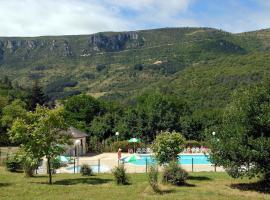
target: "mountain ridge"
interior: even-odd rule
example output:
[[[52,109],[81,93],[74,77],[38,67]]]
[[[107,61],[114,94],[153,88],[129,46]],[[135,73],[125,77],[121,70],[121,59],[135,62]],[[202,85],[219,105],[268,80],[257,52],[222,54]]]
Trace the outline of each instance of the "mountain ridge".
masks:
[[[127,99],[136,94],[144,89],[160,83],[169,82],[175,79],[181,78],[188,68],[193,66],[200,65],[204,66],[211,61],[217,64],[223,59],[237,59],[241,60],[245,56],[268,53],[270,44],[266,38],[268,37],[268,30],[257,31],[240,34],[235,34],[212,28],[197,28],[166,28],[134,31],[118,32],[104,32],[87,35],[55,36],[27,37],[20,37],[19,39],[15,37],[0,37],[0,77],[8,76],[14,83],[26,87],[30,87],[33,80],[38,79],[45,88],[45,92],[52,100],[83,92],[90,94],[97,97],[103,97],[109,99]]]

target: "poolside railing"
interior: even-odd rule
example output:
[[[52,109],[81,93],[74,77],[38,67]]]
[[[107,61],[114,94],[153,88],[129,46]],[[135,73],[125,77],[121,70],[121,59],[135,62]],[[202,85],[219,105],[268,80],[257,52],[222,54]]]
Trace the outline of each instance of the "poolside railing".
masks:
[[[61,168],[56,172],[61,173],[80,173],[80,166],[84,164],[88,164],[92,169],[94,173],[110,173],[113,168],[122,164],[125,166],[127,173],[148,173],[149,171],[149,167],[155,165],[157,165],[157,163],[147,157],[139,161],[141,162],[126,162],[122,160],[105,158],[96,159],[92,159],[88,157],[80,157],[79,162],[75,161],[75,165],[72,163],[65,167]],[[187,171],[192,172],[203,172],[201,171],[215,172],[224,171],[223,168],[215,166],[215,165],[210,163],[206,164],[197,164],[199,163],[198,159],[194,158],[192,158],[189,162],[185,161],[185,165],[180,163],[181,167]],[[161,172],[163,168],[162,166],[158,166],[158,167]]]

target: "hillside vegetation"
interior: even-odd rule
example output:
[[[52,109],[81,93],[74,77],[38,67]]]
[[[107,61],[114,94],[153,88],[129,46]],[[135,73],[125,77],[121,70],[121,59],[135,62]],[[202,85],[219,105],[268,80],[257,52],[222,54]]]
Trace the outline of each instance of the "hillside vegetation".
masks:
[[[190,102],[194,111],[208,109],[218,109],[224,106],[233,90],[237,88],[259,83],[268,76],[269,69],[270,30],[263,30],[238,34],[233,34],[219,30],[208,28],[165,28],[161,29],[126,32],[109,32],[90,35],[72,36],[53,36],[26,38],[0,38],[0,67],[2,79],[5,75],[11,79],[12,83],[27,88],[32,85],[33,80],[38,79],[43,85],[48,96],[52,100],[85,92],[93,96],[111,100],[120,100],[129,104],[138,93],[156,88],[165,92],[171,92]]]

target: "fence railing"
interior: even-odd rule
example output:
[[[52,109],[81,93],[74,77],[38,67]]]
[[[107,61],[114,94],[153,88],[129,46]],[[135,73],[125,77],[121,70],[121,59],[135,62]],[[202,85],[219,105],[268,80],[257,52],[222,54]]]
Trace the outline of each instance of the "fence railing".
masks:
[[[80,157],[78,162],[76,158],[66,166],[61,168],[56,172],[61,173],[80,173],[80,166],[84,164],[88,164],[92,169],[94,173],[111,173],[111,172],[113,168],[122,164],[124,165],[127,172],[128,173],[146,173],[149,171],[149,167],[153,165],[157,165],[157,163],[150,159],[150,161],[147,157],[142,159],[137,162],[123,162],[122,160],[112,159],[93,159],[85,157]],[[197,164],[196,159],[191,159],[191,163],[185,164],[180,164],[182,168],[189,172],[203,172],[201,171],[213,172],[224,171],[223,167],[218,167],[212,164]],[[158,166],[158,168],[161,172],[163,168],[162,166]]]
[[[0,147],[0,166],[3,165],[5,160],[12,154],[16,152],[18,148],[16,147]]]
[[[142,158],[135,161],[127,162],[120,160],[116,158],[101,157],[98,159],[91,157],[78,157],[72,158],[70,162],[56,171],[58,173],[80,173],[80,166],[84,164],[88,164],[92,169],[94,173],[111,173],[112,169],[120,164],[124,164],[125,168],[128,173],[147,173],[151,165],[158,165],[152,158],[142,156]],[[215,172],[224,171],[223,167],[218,167],[213,164],[209,163],[203,164],[198,158],[186,159],[184,157],[180,159],[180,164],[182,168],[189,172],[199,172],[206,171],[210,172],[211,171]],[[17,147],[0,147],[0,165],[4,165],[4,160],[17,151]],[[36,171],[40,174],[47,173],[46,166],[44,162]],[[161,170],[164,168],[162,166],[158,166],[159,170]]]

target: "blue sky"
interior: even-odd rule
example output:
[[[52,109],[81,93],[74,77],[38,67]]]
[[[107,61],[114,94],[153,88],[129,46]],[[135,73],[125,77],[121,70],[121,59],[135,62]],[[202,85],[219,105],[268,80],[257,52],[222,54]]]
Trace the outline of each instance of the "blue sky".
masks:
[[[50,35],[85,34],[89,34],[102,31],[122,31],[146,29],[165,27],[211,27],[221,29],[232,32],[241,32],[255,30],[265,28],[270,28],[270,0],[0,0],[0,13],[1,23],[0,36],[27,36]]]

